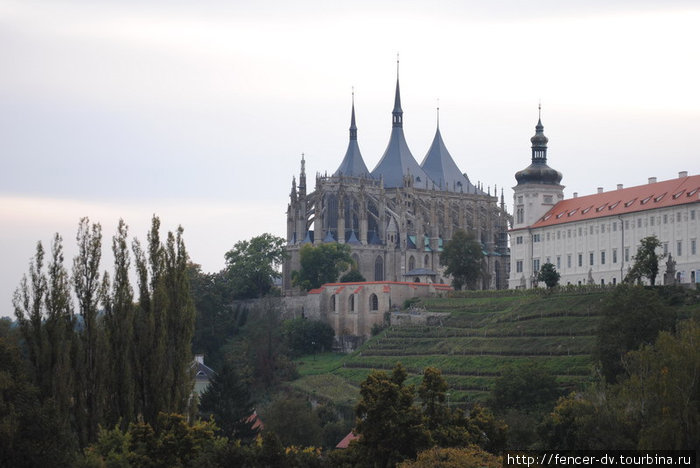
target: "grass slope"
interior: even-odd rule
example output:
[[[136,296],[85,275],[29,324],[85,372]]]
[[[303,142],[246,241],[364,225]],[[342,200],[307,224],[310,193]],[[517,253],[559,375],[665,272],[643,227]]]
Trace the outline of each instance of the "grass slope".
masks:
[[[399,361],[410,371],[409,383],[419,383],[423,368],[430,366],[440,369],[450,386],[451,403],[462,405],[487,399],[496,379],[505,369],[529,361],[535,361],[553,373],[563,390],[574,389],[592,376],[595,336],[603,302],[609,291],[593,289],[562,291],[550,296],[535,292],[507,291],[468,293],[463,297],[422,299],[421,305],[431,312],[445,312],[451,315],[439,326],[391,327],[368,341],[355,353],[348,355],[327,354],[303,358],[297,361],[301,377],[293,383],[296,388],[341,403],[355,402],[359,395],[359,385],[373,369],[391,369]]]

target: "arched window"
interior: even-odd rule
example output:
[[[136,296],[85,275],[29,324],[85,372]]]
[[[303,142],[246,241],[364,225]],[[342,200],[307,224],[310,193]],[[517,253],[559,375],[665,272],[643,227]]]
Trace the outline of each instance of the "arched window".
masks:
[[[375,276],[374,280],[377,281],[384,281],[384,275],[383,260],[381,256],[377,256],[376,260],[375,261]]]
[[[360,260],[358,255],[356,254],[352,254],[352,259],[355,266],[359,271],[360,268]]]
[[[354,312],[355,308],[354,307],[355,300],[354,299],[354,294],[351,294],[349,297],[348,301],[349,309],[350,312]]]
[[[377,311],[378,309],[378,298],[376,294],[371,294],[369,300],[369,304],[371,312],[372,311]]]
[[[336,312],[336,298],[334,293],[331,297],[331,310],[334,312]]]
[[[410,255],[408,265],[408,270],[411,271],[415,269],[415,259],[412,255],[411,257]]]
[[[424,258],[424,266],[425,268],[429,268],[429,256],[427,253]]]

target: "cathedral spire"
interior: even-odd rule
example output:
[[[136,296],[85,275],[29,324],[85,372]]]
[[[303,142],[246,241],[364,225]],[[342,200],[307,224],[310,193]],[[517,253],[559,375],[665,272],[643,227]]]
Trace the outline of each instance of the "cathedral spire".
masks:
[[[299,179],[299,196],[303,198],[306,194],[306,181],[305,164],[304,153],[302,153],[301,162],[301,167]]]
[[[354,96],[354,88],[353,86],[352,97],[352,103],[351,120],[351,124],[349,129],[350,135],[350,140],[357,140],[357,130],[355,117]]]
[[[395,99],[394,108],[392,112],[392,127],[402,127],[402,118],[403,112],[401,106],[400,92],[399,79],[399,59],[397,53],[397,79],[396,84]]]

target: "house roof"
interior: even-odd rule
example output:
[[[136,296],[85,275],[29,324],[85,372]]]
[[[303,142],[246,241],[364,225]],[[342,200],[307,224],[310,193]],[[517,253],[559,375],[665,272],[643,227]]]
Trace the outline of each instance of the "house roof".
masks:
[[[345,449],[349,447],[350,442],[354,440],[359,439],[359,435],[356,435],[351,431],[337,444],[335,448],[341,449]]]
[[[700,175],[694,175],[632,187],[619,189],[560,201],[535,223],[529,228],[538,228],[606,217],[622,215],[700,202]]]

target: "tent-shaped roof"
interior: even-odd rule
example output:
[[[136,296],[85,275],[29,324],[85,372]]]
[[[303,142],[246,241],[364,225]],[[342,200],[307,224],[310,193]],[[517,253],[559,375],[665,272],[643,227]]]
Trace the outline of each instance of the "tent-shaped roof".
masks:
[[[438,188],[448,191],[470,193],[477,193],[477,189],[471,184],[469,180],[459,169],[446,147],[442,138],[440,130],[438,125],[434,139],[429,150],[420,166],[425,172],[435,183]]]
[[[413,184],[418,187],[426,187],[429,182],[429,177],[420,166],[411,153],[406,142],[402,125],[402,117],[403,113],[401,108],[400,97],[399,82],[397,77],[395,101],[394,109],[392,113],[392,130],[387,148],[379,162],[370,175],[377,179],[383,178],[385,188],[404,187],[404,176],[411,175]]]
[[[340,165],[332,176],[361,177],[372,178],[362,157],[357,140],[357,129],[355,121],[354,96],[353,94],[353,100],[351,116],[350,136],[348,145],[345,156]]]

